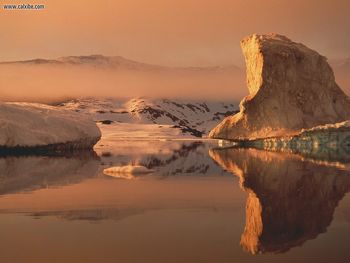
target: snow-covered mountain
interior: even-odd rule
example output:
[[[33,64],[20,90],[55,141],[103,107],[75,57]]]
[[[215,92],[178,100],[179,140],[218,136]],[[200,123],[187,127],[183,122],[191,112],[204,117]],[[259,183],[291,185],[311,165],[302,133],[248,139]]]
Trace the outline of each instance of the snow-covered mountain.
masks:
[[[234,114],[238,111],[238,105],[233,103],[217,102],[208,102],[188,101],[173,99],[153,99],[137,98],[128,100],[108,99],[102,99],[82,98],[59,103],[57,106],[72,110],[78,112],[91,115],[95,121],[105,125],[112,125],[118,124],[119,126],[123,124],[125,129],[130,129],[130,124],[156,125],[157,128],[167,128],[162,126],[164,125],[181,131],[182,134],[191,135],[197,137],[201,137],[207,135],[211,129],[221,121],[225,117]],[[145,130],[149,128],[153,126],[145,126]]]

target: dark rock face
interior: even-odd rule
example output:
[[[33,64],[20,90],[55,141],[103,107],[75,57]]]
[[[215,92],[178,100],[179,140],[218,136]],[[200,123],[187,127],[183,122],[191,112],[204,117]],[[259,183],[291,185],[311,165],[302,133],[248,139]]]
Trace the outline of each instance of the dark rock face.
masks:
[[[244,191],[248,192],[248,197],[246,205],[246,225],[241,238],[241,245],[243,249],[253,254],[262,253],[283,253],[294,247],[303,245],[308,240],[316,238],[319,234],[325,232],[332,221],[334,211],[339,202],[350,189],[350,181],[349,160],[344,163],[339,161],[331,163],[312,161],[305,161],[301,156],[288,153],[278,153],[249,149],[229,148],[231,149],[216,149],[210,151],[211,157],[225,169],[239,176],[241,185]]]
[[[99,122],[102,124],[109,125],[115,122],[111,120],[103,120]]]
[[[195,129],[191,128],[187,126],[181,126],[175,125],[171,127],[175,128],[179,128],[182,132],[183,134],[188,133],[196,137],[200,138],[202,137],[204,133]]]
[[[223,120],[209,135],[213,138],[240,140],[255,139],[288,135],[292,135],[302,129],[307,129],[315,126],[345,121],[350,119],[350,100],[335,82],[334,74],[325,57],[303,45],[292,41],[281,35],[272,34],[270,35],[253,35],[242,40],[241,45],[245,57],[247,69],[247,83],[250,94],[241,101],[239,113]]]

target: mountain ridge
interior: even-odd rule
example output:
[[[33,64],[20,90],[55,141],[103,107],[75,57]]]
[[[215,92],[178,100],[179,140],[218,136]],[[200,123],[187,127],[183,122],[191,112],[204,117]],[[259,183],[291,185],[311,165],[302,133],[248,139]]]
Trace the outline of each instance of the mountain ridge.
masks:
[[[183,70],[196,71],[219,71],[217,72],[226,71],[234,71],[243,72],[243,69],[235,65],[215,66],[182,66],[184,67],[176,66],[166,66],[155,64],[141,62],[123,57],[124,56],[108,56],[97,54],[92,55],[70,56],[61,57],[54,59],[49,59],[39,58],[26,60],[10,61],[6,61],[0,62],[0,65],[63,65],[61,66],[68,65],[74,66],[82,65],[98,67],[113,68],[123,68],[133,70],[137,70],[135,69],[166,71],[175,70],[179,71]]]

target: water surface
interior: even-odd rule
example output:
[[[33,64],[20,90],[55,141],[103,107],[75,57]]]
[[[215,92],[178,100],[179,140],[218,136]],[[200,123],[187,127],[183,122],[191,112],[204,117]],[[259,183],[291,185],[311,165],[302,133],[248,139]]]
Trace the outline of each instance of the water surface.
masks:
[[[267,152],[252,149],[218,148],[215,142],[193,141],[125,141],[111,140],[99,142],[95,152],[68,156],[0,156],[0,232],[1,262],[311,262],[349,262],[350,252],[347,248],[350,241],[350,177],[348,156],[336,157],[323,154],[321,158],[304,154]],[[153,174],[136,176],[131,180],[113,178],[102,174],[105,167],[136,164],[155,170]]]

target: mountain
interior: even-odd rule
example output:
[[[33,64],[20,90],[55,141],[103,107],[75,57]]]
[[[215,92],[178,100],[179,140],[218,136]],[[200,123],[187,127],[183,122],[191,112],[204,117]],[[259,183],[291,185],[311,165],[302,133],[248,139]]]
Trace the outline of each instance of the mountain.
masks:
[[[169,128],[179,130],[182,134],[200,137],[207,135],[210,130],[225,117],[233,114],[238,111],[238,105],[234,103],[195,101],[190,101],[171,99],[158,99],[136,98],[128,100],[82,98],[59,103],[56,106],[82,113],[90,115],[94,120],[102,125],[102,133],[105,125],[112,125],[120,130],[135,132],[135,129],[145,132],[154,129],[158,130],[160,129],[165,130]],[[143,124],[143,128],[138,126]]]
[[[87,55],[89,56],[70,56],[62,57],[55,59],[43,59],[41,58],[29,60],[18,61],[0,62],[0,65],[42,65],[71,66],[91,66],[91,67],[115,69],[145,71],[177,71],[181,72],[185,71],[192,72],[232,72],[243,73],[242,69],[234,65],[224,66],[198,67],[171,67],[151,64],[139,62],[125,58],[121,56]]]
[[[36,59],[20,61],[1,62],[1,64],[33,65],[82,65],[98,67],[104,67],[132,69],[152,69],[152,70],[156,69],[160,69],[163,67],[154,65],[143,63],[138,62],[124,58],[120,56],[114,56],[112,57],[100,55],[91,55],[87,56],[72,56],[62,57],[55,59]]]
[[[45,102],[57,100],[57,98],[98,97],[105,97],[130,98],[142,96],[163,98],[178,97],[196,99],[200,98],[221,100],[230,97],[235,100],[246,95],[245,91],[240,88],[244,86],[245,75],[243,70],[236,66],[188,67],[174,67],[148,64],[135,61],[118,56],[90,55],[92,56],[72,56],[53,59],[38,59],[8,62],[0,62],[0,78],[2,83],[6,84],[6,88],[0,89],[0,100],[7,101],[26,101]]]

